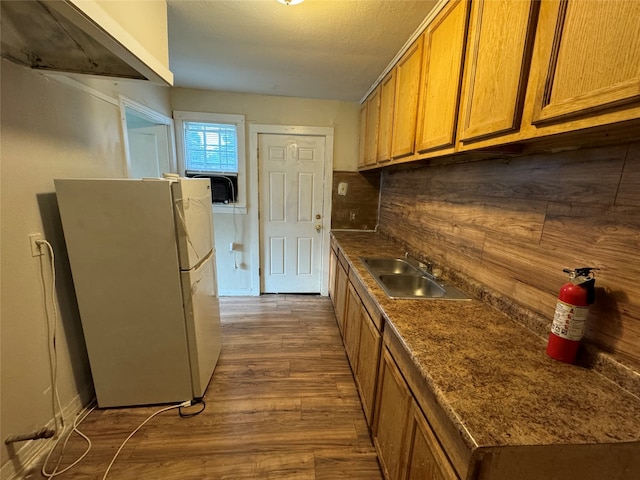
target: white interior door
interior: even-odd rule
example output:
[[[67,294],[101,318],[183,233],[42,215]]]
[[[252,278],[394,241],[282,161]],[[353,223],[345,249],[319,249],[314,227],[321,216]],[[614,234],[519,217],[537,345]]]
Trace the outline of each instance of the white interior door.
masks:
[[[161,177],[158,142],[158,137],[156,133],[149,133],[132,130],[128,132],[129,149],[131,161],[130,178]]]
[[[120,100],[121,118],[123,129],[123,141],[125,149],[126,173],[129,178],[140,178],[159,177],[163,173],[176,172],[175,150],[172,119],[136,102],[121,96]]]
[[[323,180],[325,165],[325,137],[296,135],[260,134],[258,160],[259,165],[261,269],[261,293],[320,293],[322,274],[321,268],[323,244],[322,219],[324,197],[323,190]]]

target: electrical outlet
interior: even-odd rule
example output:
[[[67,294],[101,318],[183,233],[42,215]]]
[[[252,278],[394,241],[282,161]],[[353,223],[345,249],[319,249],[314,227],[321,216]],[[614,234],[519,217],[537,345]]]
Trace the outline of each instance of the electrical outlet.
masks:
[[[36,243],[37,241],[42,240],[42,234],[40,233],[33,233],[28,235],[29,241],[30,241],[31,251],[32,257],[35,257],[43,255],[43,251],[41,247],[41,246]]]

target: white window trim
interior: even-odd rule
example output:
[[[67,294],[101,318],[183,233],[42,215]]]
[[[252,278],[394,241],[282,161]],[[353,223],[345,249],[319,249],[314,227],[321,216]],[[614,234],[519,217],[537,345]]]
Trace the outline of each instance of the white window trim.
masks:
[[[213,204],[214,213],[247,214],[247,184],[246,161],[245,115],[196,112],[184,111],[173,111],[176,133],[175,138],[176,142],[178,163],[178,171],[180,175],[185,175],[184,142],[184,137],[183,122],[195,122],[214,123],[235,124],[237,128],[238,154],[238,201],[232,205]]]

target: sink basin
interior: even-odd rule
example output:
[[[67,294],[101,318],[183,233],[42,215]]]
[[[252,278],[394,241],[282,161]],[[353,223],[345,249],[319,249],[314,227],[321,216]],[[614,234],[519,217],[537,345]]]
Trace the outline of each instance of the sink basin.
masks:
[[[385,274],[378,277],[383,287],[388,295],[393,298],[406,297],[428,297],[432,298],[443,297],[445,293],[445,289],[434,281],[426,277],[417,275],[407,275],[401,274],[391,275]]]
[[[364,265],[387,295],[391,298],[400,299],[431,299],[454,300],[471,300],[468,296],[456,288],[448,285],[420,269],[420,264],[414,265],[411,261],[400,258],[371,258],[363,257],[361,259]]]
[[[374,271],[379,274],[411,274],[418,275],[421,273],[415,267],[403,259],[397,258],[364,258],[363,261],[365,265],[370,271]]]

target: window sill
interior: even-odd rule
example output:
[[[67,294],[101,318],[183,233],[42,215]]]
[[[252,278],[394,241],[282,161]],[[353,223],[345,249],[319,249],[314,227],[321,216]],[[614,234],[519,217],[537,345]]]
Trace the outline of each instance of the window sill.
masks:
[[[213,210],[214,214],[216,213],[231,214],[238,214],[247,215],[247,210],[246,205],[237,205],[217,204],[213,204]]]

